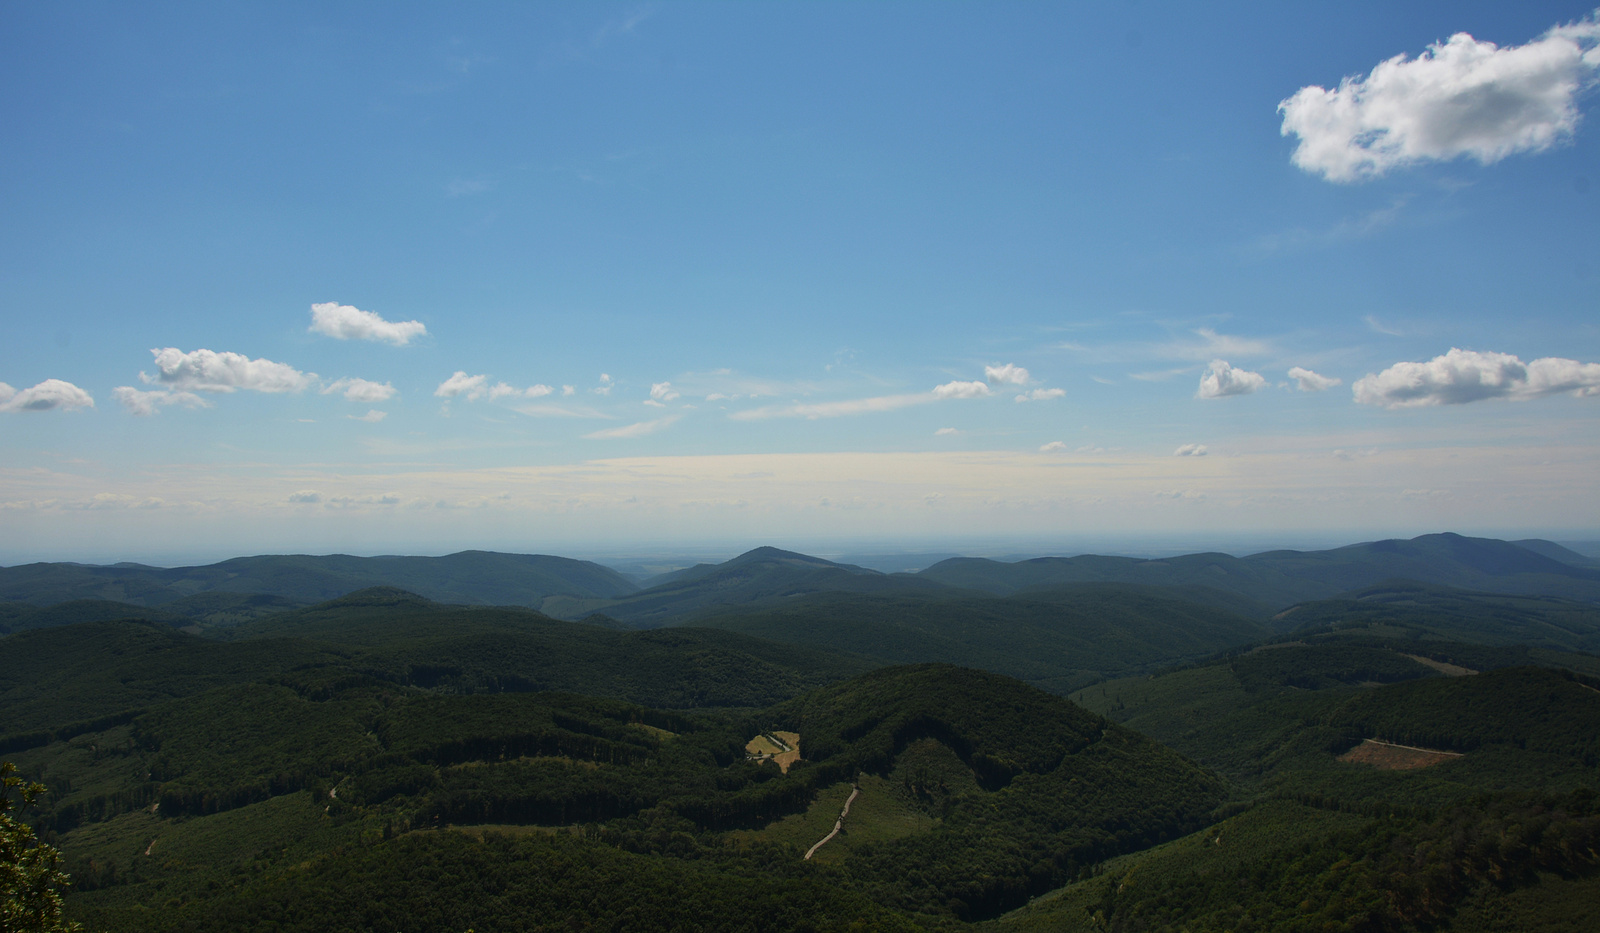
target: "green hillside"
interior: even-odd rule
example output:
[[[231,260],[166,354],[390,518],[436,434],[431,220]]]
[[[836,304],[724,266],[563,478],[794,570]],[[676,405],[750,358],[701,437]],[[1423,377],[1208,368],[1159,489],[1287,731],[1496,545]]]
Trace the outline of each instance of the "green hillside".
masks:
[[[1004,595],[1032,587],[1089,582],[1115,582],[1170,586],[1203,586],[1232,593],[1277,608],[1330,597],[1397,578],[1484,592],[1553,596],[1592,602],[1600,601],[1600,569],[1587,564],[1577,565],[1500,540],[1437,533],[1408,540],[1387,540],[1322,551],[1272,551],[1241,558],[1212,553],[1151,560],[1087,555],[1073,558],[1040,558],[1011,564],[973,558],[946,560],[916,575],[949,585]]]
[[[695,623],[777,641],[843,650],[897,664],[931,661],[957,663],[1005,674],[1061,694],[1099,679],[1209,655],[1264,638],[1267,629],[1240,616],[1178,597],[1178,589],[1089,583],[1074,587],[1037,590],[1006,598],[962,596],[898,597],[828,594],[791,598],[777,607],[703,617]]]
[[[411,930],[418,921],[360,899],[383,896],[414,904],[402,888],[421,871],[458,875],[502,858],[515,860],[462,884],[429,884],[416,917],[465,918],[484,929],[525,929],[527,904],[542,905],[568,921],[670,929],[680,915],[591,900],[602,880],[649,897],[686,885],[683,903],[729,929],[909,928],[990,917],[1075,877],[1096,861],[1175,837],[1200,825],[1221,797],[1221,784],[1168,750],[1055,697],[996,675],[942,665],[881,670],[755,713],[716,715],[664,711],[622,701],[555,693],[449,694],[348,675],[335,679],[320,668],[171,699],[127,719],[11,754],[24,771],[52,789],[38,824],[65,854],[79,886],[68,902],[73,916],[106,929],[289,929],[368,928],[380,916]],[[822,791],[866,774],[923,816],[914,836],[850,850],[846,857],[807,863],[798,847],[741,836],[808,808]],[[787,773],[744,759],[743,742],[761,727],[800,730],[805,758]]]
[[[925,595],[949,593],[948,587],[910,575],[889,575],[764,546],[721,564],[696,566],[668,576],[666,581],[618,600],[551,600],[545,610],[566,618],[578,618],[596,611],[640,629],[682,623],[735,607],[761,607],[819,593],[846,593],[862,595]]]
[[[279,555],[236,558],[212,565],[166,569],[130,564],[108,566],[56,563],[0,568],[0,599],[42,606],[78,599],[103,599],[143,606],[162,606],[202,593],[269,594],[300,604],[320,602],[373,586],[395,586],[443,602],[480,605],[514,605],[538,607],[551,597],[610,599],[637,591],[637,587],[618,573],[594,563],[559,557],[467,551],[442,557],[378,557]]]
[[[1322,631],[1365,629],[1395,635],[1463,641],[1491,645],[1520,645],[1591,653],[1600,651],[1600,605],[1546,596],[1518,596],[1478,593],[1400,581],[1365,588],[1340,598],[1299,604],[1274,615],[1271,623],[1277,631],[1307,633]]]

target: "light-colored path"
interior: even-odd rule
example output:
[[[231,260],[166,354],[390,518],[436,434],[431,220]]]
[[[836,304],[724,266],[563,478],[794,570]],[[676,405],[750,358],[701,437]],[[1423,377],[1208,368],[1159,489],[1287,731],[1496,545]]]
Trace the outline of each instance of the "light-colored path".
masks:
[[[851,805],[860,792],[859,785],[854,785],[851,793],[847,799],[833,830],[825,837],[814,845],[806,852],[804,859],[809,860],[817,850],[830,841],[842,830],[843,821],[848,815]]]

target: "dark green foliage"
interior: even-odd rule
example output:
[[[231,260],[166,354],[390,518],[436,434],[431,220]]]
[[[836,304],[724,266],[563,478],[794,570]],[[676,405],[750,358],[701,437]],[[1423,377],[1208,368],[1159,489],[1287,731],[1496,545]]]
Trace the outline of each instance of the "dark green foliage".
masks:
[[[934,662],[955,663],[994,671],[1061,693],[1101,678],[1152,668],[1181,659],[1198,657],[1261,639],[1266,629],[1240,616],[1191,601],[1162,588],[1104,584],[1085,585],[1032,592],[1002,599],[969,596],[892,597],[828,594],[790,599],[780,607],[704,618],[697,623],[789,643],[832,647],[896,663]]]
[[[1399,581],[1367,588],[1341,598],[1295,605],[1274,617],[1273,624],[1280,631],[1291,631],[1303,636],[1318,632],[1364,630],[1393,637],[1440,639],[1497,646],[1527,646],[1590,652],[1600,650],[1600,605],[1552,597],[1495,595]]]
[[[1430,820],[1385,815],[1357,829],[1338,830],[1246,862],[1232,871],[1181,873],[1158,886],[1130,884],[1119,874],[1098,883],[1103,892],[1097,908],[1106,928],[1117,933],[1184,927],[1195,930],[1267,930],[1370,931],[1427,929],[1448,920],[1462,900],[1476,888],[1529,883],[1542,871],[1570,876],[1600,866],[1600,812],[1591,791],[1557,797],[1524,794],[1506,795],[1452,807]]]
[[[1534,668],[1509,668],[1469,677],[1406,684],[1349,698],[1330,717],[1330,723],[1398,742],[1467,752],[1489,745],[1509,745],[1521,750],[1570,758],[1590,768],[1600,763],[1600,690],[1571,672]]]
[[[566,929],[618,931],[794,931],[915,930],[916,926],[837,884],[833,878],[794,866],[759,872],[723,861],[678,860],[632,854],[562,836],[512,838],[489,833],[480,840],[455,833],[421,833],[388,842],[331,853],[302,866],[275,872],[225,894],[198,898],[159,912],[118,914],[115,919],[121,929],[159,931],[398,931],[478,930],[484,933]]]
[[[927,595],[947,593],[948,588],[930,580],[902,574],[886,575],[872,571],[764,546],[718,565],[699,565],[673,575],[669,580],[620,600],[552,604],[551,611],[573,618],[596,611],[640,629],[683,623],[711,613],[728,611],[729,607],[760,606],[817,593],[843,593],[867,595]]]
[[[1390,683],[1439,675],[1437,671],[1409,657],[1387,648],[1345,644],[1321,645],[1281,645],[1251,652],[1233,660],[1231,667],[1234,675],[1247,690],[1256,691],[1268,688],[1287,687],[1316,690],[1339,685]]]

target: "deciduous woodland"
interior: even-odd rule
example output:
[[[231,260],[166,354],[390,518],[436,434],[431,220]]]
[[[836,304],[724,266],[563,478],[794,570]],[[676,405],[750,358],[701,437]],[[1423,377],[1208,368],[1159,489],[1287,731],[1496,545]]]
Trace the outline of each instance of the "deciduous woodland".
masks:
[[[566,559],[480,553],[434,559],[254,558],[194,569],[36,565],[0,569],[0,756],[44,790],[11,808],[34,853],[59,853],[63,920],[103,931],[296,930],[1437,930],[1588,929],[1600,900],[1600,564],[1560,548],[1442,535],[1327,551],[1141,561],[1087,556],[1008,563],[956,559],[915,574],[884,574],[769,548],[645,582]]]

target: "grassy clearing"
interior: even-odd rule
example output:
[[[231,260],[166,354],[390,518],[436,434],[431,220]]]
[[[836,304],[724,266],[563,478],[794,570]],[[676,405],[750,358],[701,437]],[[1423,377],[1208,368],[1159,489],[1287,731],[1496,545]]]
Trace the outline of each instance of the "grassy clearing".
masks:
[[[813,861],[826,862],[842,861],[855,848],[876,842],[888,841],[932,829],[937,821],[907,805],[892,782],[873,775],[862,775],[860,783],[861,792],[853,803],[843,831],[814,855]],[[851,791],[850,783],[843,782],[824,789],[804,813],[790,815],[759,830],[730,832],[727,837],[737,844],[756,841],[790,845],[803,852],[831,832]]]
[[[1341,761],[1352,762],[1368,765],[1383,770],[1411,770],[1449,762],[1464,756],[1460,753],[1432,750],[1392,744],[1372,739],[1366,739],[1359,745],[1337,758]]]

